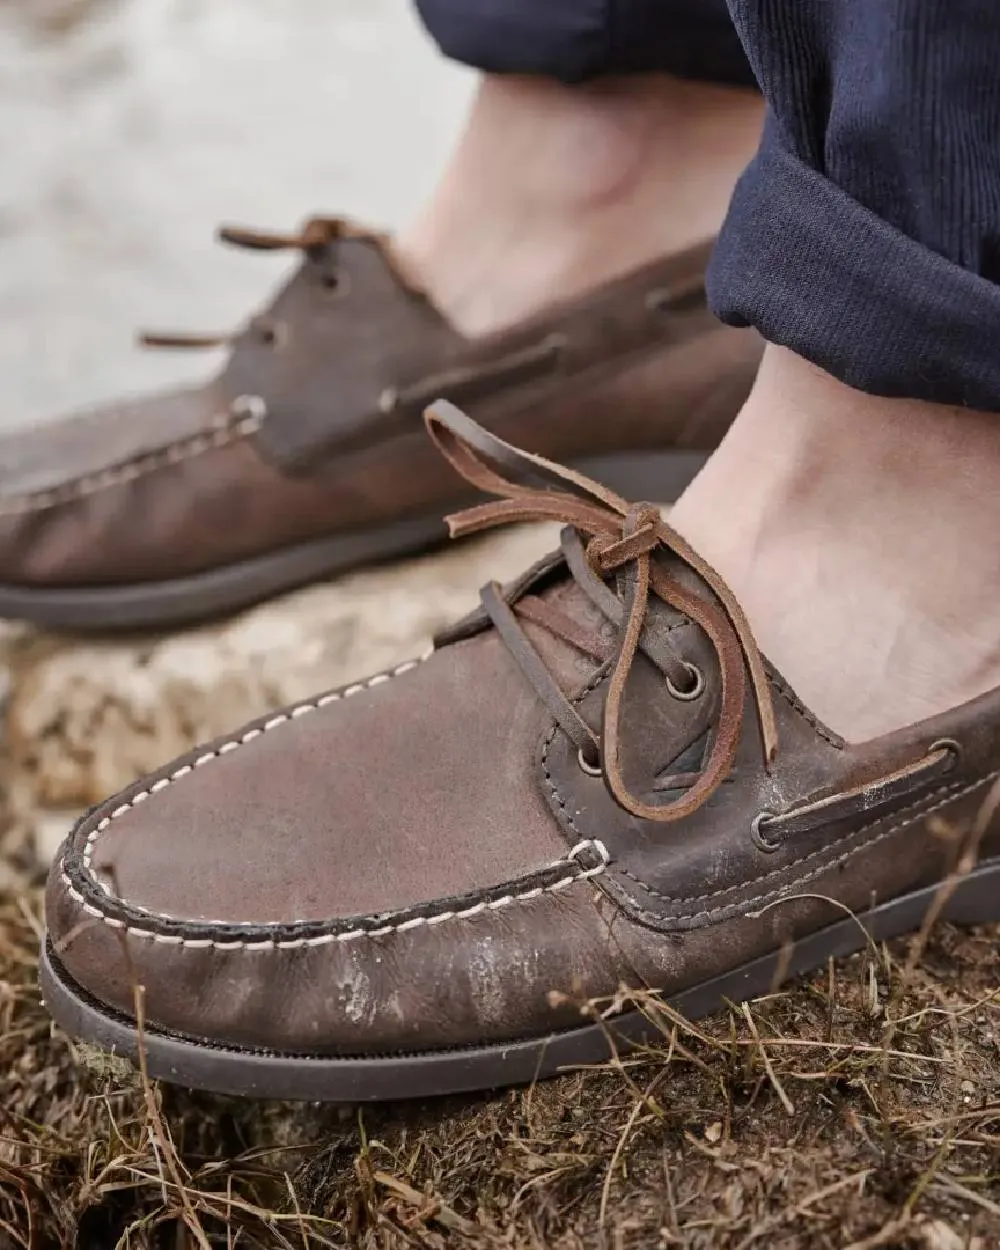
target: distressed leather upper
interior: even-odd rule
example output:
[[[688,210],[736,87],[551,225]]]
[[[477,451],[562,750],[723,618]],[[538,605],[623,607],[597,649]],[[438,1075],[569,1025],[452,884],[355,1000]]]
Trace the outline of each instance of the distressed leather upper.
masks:
[[[539,514],[559,507],[577,519],[558,552],[505,590],[486,588],[482,608],[448,632],[429,656],[287,709],[184,756],[88,814],[67,842],[50,878],[46,915],[57,958],[84,991],[130,1015],[136,977],[143,984],[149,1024],[212,1042],[297,1053],[366,1054],[467,1045],[539,1035],[578,1022],[578,1000],[613,995],[621,985],[675,992],[722,974],[856,911],[942,880],[1000,770],[1000,690],[883,739],[849,746],[818,721],[760,655],[725,587],[647,506],[635,507],[493,440],[485,431],[446,415],[442,447],[472,480],[506,483],[498,462],[548,479],[542,487],[513,484],[503,501],[469,511],[457,527],[487,525],[515,511]],[[979,851],[985,857],[1000,855],[1000,821],[988,813]]]
[[[424,439],[419,416],[426,403],[443,393],[462,399],[491,427],[548,455],[570,459],[617,449],[682,446],[709,449],[716,443],[749,388],[761,347],[755,333],[720,327],[707,312],[702,289],[707,248],[665,259],[502,333],[471,341],[458,333],[402,272],[386,240],[322,220],[323,231],[295,241],[303,249],[301,265],[273,301],[235,337],[224,370],[205,385],[114,405],[0,437],[0,582],[12,587],[81,587],[156,582],[194,574],[321,536],[384,524],[427,511],[445,513],[461,494],[461,484]]]

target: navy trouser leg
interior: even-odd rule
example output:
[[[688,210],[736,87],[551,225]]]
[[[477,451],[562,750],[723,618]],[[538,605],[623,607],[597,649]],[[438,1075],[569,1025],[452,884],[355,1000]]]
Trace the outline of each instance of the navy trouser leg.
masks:
[[[449,55],[489,71],[540,73],[573,83],[602,74],[659,71],[724,82],[747,82],[749,65],[770,106],[761,150],[740,181],[710,271],[710,297],[717,313],[732,324],[749,324],[861,390],[1000,411],[1000,15],[995,0],[728,0],[730,25],[718,0],[416,0],[430,31]]]
[[[426,27],[448,57],[488,72],[539,74],[574,84],[600,75],[657,72],[736,85],[754,86],[754,79],[723,0],[415,0]]]
[[[738,185],[709,275],[714,310],[732,324],[755,324],[770,341],[783,344],[861,390],[1000,411],[1000,13],[995,0],[729,0],[731,13],[770,109],[763,145]]]

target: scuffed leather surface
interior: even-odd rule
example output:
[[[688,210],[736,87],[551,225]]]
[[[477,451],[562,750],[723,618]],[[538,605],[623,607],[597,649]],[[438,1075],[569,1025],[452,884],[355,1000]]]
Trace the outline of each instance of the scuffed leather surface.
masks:
[[[132,399],[86,411],[39,427],[21,429],[0,435],[0,506],[6,498],[55,489],[70,480],[97,473],[117,461],[126,461],[193,436],[207,428],[214,415],[225,410],[225,400],[208,389],[195,387],[176,390],[145,399]]]
[[[252,329],[238,341],[222,378],[222,386],[232,395],[251,393],[262,396],[273,414],[255,439],[266,459],[280,465],[315,456],[326,444],[353,434],[379,415],[380,396],[387,387],[403,388],[419,380],[426,371],[443,371],[467,350],[468,344],[421,294],[402,287],[378,246],[363,239],[345,239],[307,256],[294,280],[280,292],[260,324],[277,336],[270,350],[262,351]]]
[[[587,776],[494,633],[473,623],[463,638],[399,677],[366,685],[322,710],[298,713],[243,745],[209,744],[114,798],[82,822],[50,876],[47,910],[51,938],[68,972],[94,996],[128,1014],[137,977],[145,987],[149,1023],[217,1042],[317,1053],[365,1053],[471,1044],[536,1035],[577,1023],[579,999],[612,994],[622,985],[675,992],[717,976],[859,909],[943,878],[1000,768],[1000,692],[877,742],[848,746],[825,730],[773,673],[780,751],[770,774],[764,771],[754,717],[747,716],[735,769],[710,802],[689,818],[654,828],[611,803],[600,779]],[[625,773],[636,793],[649,789],[711,724],[718,706],[718,674],[704,636],[677,614],[657,604],[647,628],[668,633],[681,655],[703,668],[707,685],[699,700],[679,702],[644,658],[634,664],[625,705]],[[941,738],[959,744],[954,767],[892,808],[833,820],[769,856],[754,847],[749,826],[762,805],[778,810],[916,761]],[[604,669],[535,625],[526,630],[563,687],[577,690],[585,718],[598,728]],[[601,619],[576,586],[549,567],[535,590],[585,627],[601,633]],[[598,838],[609,858],[602,871],[585,878],[574,848]],[[984,833],[983,856],[1000,854],[1000,826],[994,817]],[[319,923],[321,944],[303,942],[303,920]]]
[[[720,327],[697,300],[683,311],[660,313],[645,304],[649,290],[672,273],[670,260],[578,302],[488,339],[471,342],[456,334],[425,301],[400,287],[374,244],[353,238],[336,245],[337,287],[323,285],[335,258],[325,253],[309,256],[265,313],[249,322],[221,376],[204,387],[131,401],[0,440],[0,582],[23,587],[89,587],[155,582],[194,574],[330,534],[377,526],[412,514],[445,513],[465,498],[461,483],[429,445],[417,410],[393,415],[387,425],[377,405],[383,391],[463,361],[487,363],[557,332],[567,335],[566,359],[552,374],[513,386],[493,385],[468,404],[474,415],[509,440],[559,460],[623,449],[715,446],[749,389],[761,349],[754,333]],[[261,433],[199,451],[74,496],[74,482],[202,434],[243,394],[262,395],[269,410]],[[366,426],[370,421],[371,445],[323,457],[317,454],[329,437]],[[277,452],[308,448],[308,471],[291,474],[269,458]],[[56,489],[70,491],[66,501],[30,497]]]
[[[535,697],[495,635],[483,635],[435,656],[404,674],[286,722],[206,764],[112,822],[99,841],[94,867],[113,874],[116,891],[140,908],[185,918],[238,923],[276,923],[378,913],[494,885],[560,859],[565,850],[531,777],[531,757],[544,717]],[[165,776],[206,753],[203,749],[168,767]]]
[[[625,814],[611,799],[599,778],[588,777],[578,769],[575,752],[560,733],[544,733],[538,753],[538,775],[568,842],[599,836],[605,841],[614,861],[600,883],[633,920],[665,932],[680,932],[717,925],[801,891],[828,893],[855,909],[938,880],[953,864],[956,841],[928,834],[928,817],[945,812],[963,829],[986,796],[997,759],[968,721],[945,715],[925,724],[919,736],[902,734],[862,747],[843,746],[826,739],[794,701],[786,701],[784,683],[774,678],[781,750],[770,775],[762,770],[753,707],[747,699],[745,732],[732,775],[702,808],[676,825],[657,825]],[[811,794],[845,791],[922,757],[938,740],[954,738],[963,745],[961,760],[951,772],[917,789],[895,808],[831,819],[814,832],[797,836],[775,852],[760,851],[751,838],[752,821],[761,812],[783,812]],[[644,660],[634,670],[628,715],[634,752],[629,756],[629,773],[636,793],[652,793],[656,774],[704,732],[704,717],[689,704],[675,704],[669,716],[656,706],[658,675]],[[581,701],[585,715],[592,716],[607,684],[603,681]],[[989,713],[1000,719],[999,697]]]
[[[572,1001],[553,1006],[547,990],[558,988],[586,997],[611,994],[617,987],[614,962],[607,945],[607,927],[594,905],[592,890],[584,882],[558,895],[549,894],[503,913],[497,913],[354,943],[288,951],[189,950],[126,938],[129,959],[114,932],[99,925],[83,926],[60,957],[107,1004],[134,1015],[134,968],[143,980],[147,1021],[232,1044],[296,1052],[351,1054],[431,1049],[477,1042],[512,1040],[580,1022],[579,1006]],[[48,904],[52,931],[63,935],[78,921],[78,911],[63,890],[51,889]]]

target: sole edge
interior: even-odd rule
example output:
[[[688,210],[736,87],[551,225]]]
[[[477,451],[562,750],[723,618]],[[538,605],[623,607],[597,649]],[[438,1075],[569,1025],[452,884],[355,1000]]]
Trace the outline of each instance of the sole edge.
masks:
[[[188,576],[162,581],[100,587],[22,587],[0,584],[0,618],[26,621],[56,631],[97,632],[126,632],[187,626],[226,616],[312,583],[335,577],[364,566],[417,555],[445,545],[449,537],[442,517],[462,502],[425,514],[417,514],[379,527],[322,537]],[[616,454],[578,462],[574,467],[600,480],[627,497],[652,498],[657,491],[669,499],[679,494],[705,461],[705,454],[679,451],[654,451]]]
[[[348,1103],[391,1101],[525,1085],[560,1072],[607,1061],[613,1054],[664,1039],[662,1030],[640,1010],[632,1010],[611,1020],[539,1038],[471,1048],[368,1057],[302,1056],[211,1044],[149,1028],[142,1039],[148,1070],[152,1078],[221,1094],[288,1101]],[[693,1020],[731,1004],[774,991],[778,972],[782,983],[824,964],[828,958],[851,955],[869,944],[919,929],[943,888],[937,883],[838,922],[800,940],[789,951],[778,950],[711,980],[666,998],[670,1008]],[[58,1023],[74,1036],[135,1061],[140,1050],[135,1023],[103,1006],[72,981],[47,940],[41,955],[40,972],[44,1000]],[[1000,921],[1000,860],[990,860],[959,880],[940,912],[941,919],[969,925]]]

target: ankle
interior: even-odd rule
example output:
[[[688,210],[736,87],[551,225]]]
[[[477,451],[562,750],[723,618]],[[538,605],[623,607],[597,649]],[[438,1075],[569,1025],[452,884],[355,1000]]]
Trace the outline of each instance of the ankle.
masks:
[[[748,91],[681,82],[662,76],[642,76],[571,88],[540,79],[487,77],[482,84],[464,136],[431,201],[398,246],[421,275],[438,305],[468,334],[484,333],[522,318],[555,299],[569,298],[651,259],[711,237],[720,227],[736,178],[757,146],[762,112],[760,98]]]
[[[1000,525],[1000,425],[992,415],[858,393],[783,349],[769,348],[755,389],[722,446],[674,510],[674,522],[728,580],[748,612],[762,648],[814,711],[848,739],[866,738],[933,715],[1000,684],[1000,551],[982,537]]]

